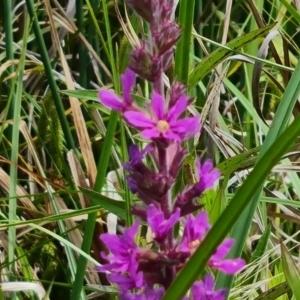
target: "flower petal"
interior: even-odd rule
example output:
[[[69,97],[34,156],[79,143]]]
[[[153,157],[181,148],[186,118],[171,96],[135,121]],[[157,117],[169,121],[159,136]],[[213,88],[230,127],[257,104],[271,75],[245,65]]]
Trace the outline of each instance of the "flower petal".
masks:
[[[158,138],[160,135],[160,133],[156,128],[155,126],[154,128],[148,129],[143,130],[141,133],[142,134],[143,138],[147,139],[151,139]]]
[[[166,137],[166,139],[175,141],[182,142],[183,139],[177,134],[174,132],[170,130],[162,134],[165,139]]]
[[[101,103],[109,108],[114,109],[112,110],[122,111],[125,107],[124,103],[122,103],[122,100],[114,93],[108,90],[107,90],[104,89],[99,92],[99,98]]]
[[[133,87],[135,83],[136,74],[129,68],[128,67],[125,71],[125,73],[121,76],[121,80],[123,89],[123,95],[124,101],[127,105],[131,105],[132,101],[131,95],[130,94]]]
[[[187,100],[187,98],[184,94],[180,96],[176,103],[169,111],[167,116],[167,120],[170,122],[172,122],[176,121],[179,116],[184,112],[187,107],[188,98]]]
[[[233,275],[240,271],[245,265],[245,261],[243,259],[239,258],[235,259],[230,259],[219,261],[213,262],[209,262],[209,266],[210,266],[219,270],[223,272],[228,274]]]
[[[140,128],[145,128],[149,129],[155,126],[155,122],[154,122],[143,114],[144,113],[133,111],[129,111],[124,113],[124,117],[129,124],[135,127]]]
[[[163,120],[164,118],[164,100],[162,96],[154,91],[152,94],[151,102],[151,106],[157,118],[157,120]]]
[[[189,137],[190,136],[194,135],[200,131],[200,127],[199,120],[197,117],[189,117],[191,118],[186,118],[176,121],[170,123],[172,130],[186,134],[189,133]]]
[[[211,260],[222,260],[229,252],[234,243],[234,239],[230,238],[226,238],[223,243],[218,247],[215,253],[211,256]]]

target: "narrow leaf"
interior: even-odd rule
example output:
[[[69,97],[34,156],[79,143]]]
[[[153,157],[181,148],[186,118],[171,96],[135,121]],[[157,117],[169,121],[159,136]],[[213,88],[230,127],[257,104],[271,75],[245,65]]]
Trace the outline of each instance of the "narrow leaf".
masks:
[[[291,255],[286,247],[283,243],[281,243],[281,247],[282,263],[284,273],[287,281],[289,285],[293,291],[294,296],[296,300],[300,300],[300,288],[299,290],[300,284],[300,271],[294,261]]]
[[[264,35],[272,29],[275,25],[275,23],[271,24],[263,28],[258,29],[243,36],[240,36],[232,40],[225,45],[230,49],[219,48],[214,51],[209,55],[204,58],[200,63],[198,63],[192,72],[189,77],[189,86],[191,87],[195,86],[198,82],[214,68],[232,53],[250,43],[254,40]]]
[[[125,207],[125,203],[121,201],[112,200],[112,199],[106,197],[99,193],[92,190],[87,189],[83,188],[80,188],[81,192],[88,197],[94,205],[98,205],[110,212],[125,220],[126,218]]]

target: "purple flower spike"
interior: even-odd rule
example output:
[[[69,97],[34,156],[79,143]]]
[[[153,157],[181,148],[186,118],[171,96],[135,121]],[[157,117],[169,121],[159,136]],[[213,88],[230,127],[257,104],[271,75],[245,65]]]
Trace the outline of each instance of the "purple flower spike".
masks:
[[[154,239],[158,241],[158,242],[162,242],[167,236],[172,229],[175,224],[179,221],[180,215],[180,209],[177,209],[175,213],[171,215],[169,219],[167,220],[165,219],[164,214],[161,210],[157,209],[154,204],[150,204],[148,208],[147,219],[148,222],[152,230],[154,235]]]
[[[124,114],[124,116],[128,123],[137,128],[142,130],[142,136],[147,139],[163,138],[167,140],[173,140],[181,142],[183,140],[187,137],[194,135],[199,129],[199,119],[196,117],[186,118],[178,120],[179,116],[183,113],[187,106],[187,97],[184,95],[181,96],[173,107],[166,114],[164,107],[164,100],[162,96],[155,92],[153,92],[151,106],[154,114],[154,118],[152,119],[144,115],[143,113],[134,111],[129,111]]]
[[[123,90],[123,99],[122,99],[113,92],[108,90],[104,89],[99,92],[99,98],[101,103],[109,108],[113,110],[120,111],[124,111],[130,107],[131,107],[133,100],[130,94],[133,87],[135,83],[135,73],[131,70],[128,67],[125,72],[121,77],[122,86]]]
[[[235,274],[241,270],[245,265],[245,261],[244,260],[240,258],[234,259],[224,259],[226,255],[227,255],[231,248],[234,243],[234,239],[228,238],[218,247],[216,251],[211,257],[209,262],[209,266],[210,266],[228,274]]]
[[[203,281],[198,281],[194,283],[191,289],[192,300],[225,300],[226,298],[226,293],[227,293],[226,289],[222,289],[217,291],[214,290],[214,280],[212,276],[213,275],[208,274],[204,277]]]

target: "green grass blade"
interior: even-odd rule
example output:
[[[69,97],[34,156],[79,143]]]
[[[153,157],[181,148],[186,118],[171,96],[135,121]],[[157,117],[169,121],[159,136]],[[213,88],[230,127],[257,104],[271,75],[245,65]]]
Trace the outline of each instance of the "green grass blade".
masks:
[[[300,60],[297,66],[284,94],[278,107],[269,131],[263,144],[257,159],[257,164],[262,158],[262,157],[271,146],[275,140],[286,128],[292,115],[292,110],[300,92],[300,84],[299,80],[300,76]],[[252,220],[261,193],[262,187],[261,188],[253,191],[253,197],[245,210],[237,220],[237,222],[232,231],[232,236],[236,241],[229,255],[231,257],[238,257],[241,255],[244,245]],[[232,282],[232,278],[222,274],[223,275],[218,277],[217,286],[230,288]]]
[[[19,132],[20,134],[19,126],[21,111],[22,96],[23,84],[23,78],[25,63],[25,58],[27,46],[27,39],[29,32],[29,20],[26,16],[26,24],[24,29],[23,38],[23,45],[20,60],[17,71],[18,77],[16,89],[16,94],[13,100],[13,118],[12,139],[11,160],[10,171],[9,194],[10,199],[9,204],[9,212],[8,216],[10,221],[16,221],[17,198],[16,200],[17,193],[16,189],[18,184],[18,168],[19,142]],[[9,265],[9,270],[14,273],[14,258],[16,238],[16,228],[12,226],[8,230],[8,238],[10,242],[8,251]],[[12,93],[14,92],[15,88],[13,83],[12,88]],[[12,296],[13,300],[14,298],[13,294]]]
[[[180,0],[179,19],[179,25],[181,29],[182,34],[180,39],[177,45],[175,56],[175,74],[180,82],[187,84],[188,80],[189,70],[190,65],[189,56],[190,58],[191,43],[194,14],[195,0]]]
[[[5,0],[3,4],[4,6],[4,19],[5,25],[4,23],[5,33],[5,39],[6,59],[8,60],[12,60],[14,59],[13,38],[13,33],[12,6],[12,2],[9,0]],[[14,102],[13,98],[9,103],[9,105],[7,113],[7,118],[10,119],[13,117],[13,107],[12,103],[14,103]],[[14,66],[12,65],[8,67],[8,71],[11,75],[14,71]],[[8,81],[8,85],[12,85],[13,81],[12,79]]]
[[[284,282],[279,284],[265,292],[261,294],[253,300],[273,300],[277,299],[281,296],[285,294],[290,292],[291,289],[290,288],[287,282]]]
[[[191,73],[189,77],[189,87],[193,87],[206,75],[214,68],[230,55],[237,50],[247,45],[256,39],[263,36],[273,28],[276,24],[272,24],[265,27],[251,32],[243,36],[238,37],[232,40],[225,45],[229,49],[223,48],[219,48],[214,51],[209,55],[205,57],[202,61],[197,64]]]
[[[300,288],[299,290],[300,282],[300,271],[291,255],[284,244],[282,242],[281,245],[281,250],[283,269],[287,281],[293,292],[293,294],[295,298],[295,300],[300,300]]]
[[[126,218],[125,206],[124,202],[111,199],[104,196],[102,194],[95,191],[90,190],[82,188],[80,188],[80,189],[84,195],[85,195],[92,201],[93,205],[98,205],[108,211],[112,213],[117,215],[120,218],[125,220]]]
[[[34,5],[33,0],[26,0],[27,8],[30,16],[33,21],[33,27],[37,42],[38,42],[39,48],[45,71],[53,98],[57,111],[66,141],[67,146],[69,150],[72,149],[75,151],[75,145],[65,113],[63,105],[59,94],[57,85],[53,75],[52,68],[50,60],[40,26],[39,25],[38,18],[36,13],[34,9]]]
[[[210,257],[220,243],[221,243],[235,223],[237,218],[243,211],[253,196],[253,192],[261,188],[261,184],[265,180],[272,168],[281,158],[300,133],[300,117],[297,117],[289,127],[285,131],[283,134],[279,136],[269,149],[265,152],[241,187],[237,191],[231,201],[210,231],[208,233],[206,237],[194,254],[180,272],[164,296],[163,300],[178,300],[182,298],[205,267]]]
[[[100,158],[98,165],[98,171],[94,188],[96,191],[100,191],[105,182],[106,174],[107,169],[110,157],[111,149],[113,143],[114,135],[118,120],[118,114],[114,113],[111,113],[108,127],[107,131],[107,135],[105,136],[103,148],[101,153]],[[114,57],[114,53],[112,45],[112,37],[110,27],[108,11],[107,6],[108,5],[106,0],[102,0],[102,6],[104,17],[107,39],[109,55],[108,59],[109,59],[113,77],[115,90],[118,94],[120,91],[119,76],[117,72],[116,65]],[[73,300],[80,299],[80,295],[82,288],[82,284],[84,277],[87,261],[85,257],[81,256],[78,262],[78,267],[75,278],[73,286],[72,297]],[[96,213],[91,213],[88,218],[85,229],[84,236],[83,234],[82,250],[89,252],[90,250],[92,240],[95,226],[96,218],[97,217]],[[94,16],[92,11],[91,13],[93,17]],[[88,3],[90,7],[90,3],[88,2]]]

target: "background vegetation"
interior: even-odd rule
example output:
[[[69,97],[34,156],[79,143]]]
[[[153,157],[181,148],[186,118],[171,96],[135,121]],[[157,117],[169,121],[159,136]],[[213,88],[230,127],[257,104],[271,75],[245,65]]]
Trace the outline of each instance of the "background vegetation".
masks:
[[[104,248],[99,239],[99,233],[117,228],[112,213],[120,218],[118,227],[131,222],[130,203],[137,200],[129,192],[123,180],[122,164],[127,160],[127,145],[141,142],[132,130],[125,125],[118,115],[101,106],[97,95],[100,88],[105,87],[120,92],[119,78],[128,64],[128,55],[140,35],[147,34],[147,29],[138,17],[122,1],[90,0],[5,0],[0,2],[0,193],[1,299],[116,299],[115,290],[94,269],[101,261],[100,253]],[[300,193],[298,136],[300,132],[299,105],[298,97],[300,85],[299,42],[300,2],[296,0],[248,1],[204,1],[180,0],[176,14],[182,29],[182,38],[176,49],[173,66],[166,72],[169,79],[177,78],[188,86],[188,94],[193,100],[189,113],[200,114],[204,129],[191,146],[192,152],[185,164],[184,178],[190,181],[189,172],[194,163],[195,153],[214,159],[223,176],[217,189],[206,194],[202,201],[216,225],[164,298],[173,299],[189,287],[218,243],[229,233],[237,242],[231,256],[243,256],[249,265],[235,280],[224,276],[217,276],[217,287],[231,287],[230,298],[235,299],[300,299],[299,247]],[[149,86],[141,80],[134,94],[142,100],[150,94]]]

